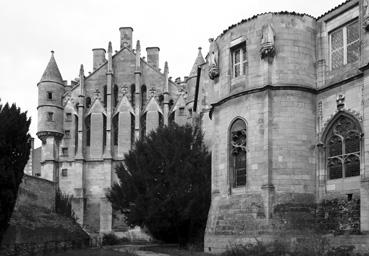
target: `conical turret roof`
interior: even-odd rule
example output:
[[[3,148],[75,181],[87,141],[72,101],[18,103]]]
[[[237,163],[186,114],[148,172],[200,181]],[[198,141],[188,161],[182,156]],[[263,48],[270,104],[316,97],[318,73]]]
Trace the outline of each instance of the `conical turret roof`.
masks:
[[[197,70],[198,66],[199,66],[205,63],[205,61],[201,52],[202,47],[197,48],[199,49],[197,57],[189,75],[190,77],[198,75],[197,74]]]
[[[53,51],[51,51],[51,57],[47,66],[44,72],[40,81],[40,82],[47,81],[52,81],[60,83],[63,83],[63,80],[58,67],[55,60]]]

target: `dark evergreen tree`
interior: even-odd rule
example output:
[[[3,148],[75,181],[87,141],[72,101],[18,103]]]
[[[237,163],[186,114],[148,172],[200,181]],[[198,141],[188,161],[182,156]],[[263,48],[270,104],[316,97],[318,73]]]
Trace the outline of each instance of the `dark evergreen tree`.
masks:
[[[113,208],[118,209],[126,216],[127,223],[132,226],[138,225],[147,227],[155,238],[167,242],[177,242],[183,245],[189,243],[202,242],[206,224],[211,198],[211,162],[209,153],[203,142],[203,136],[199,129],[194,129],[190,126],[178,126],[174,124],[168,127],[159,128],[134,144],[134,149],[125,155],[124,163],[117,167],[116,172],[120,183],[114,185],[107,195],[108,199],[112,202]]]
[[[27,116],[26,112],[21,112],[20,108],[17,108],[14,103],[12,106],[6,105],[0,105],[0,242],[9,224],[9,220],[14,208],[17,196],[18,188],[22,180],[24,168],[29,158],[30,148],[30,136],[28,132],[31,120]]]

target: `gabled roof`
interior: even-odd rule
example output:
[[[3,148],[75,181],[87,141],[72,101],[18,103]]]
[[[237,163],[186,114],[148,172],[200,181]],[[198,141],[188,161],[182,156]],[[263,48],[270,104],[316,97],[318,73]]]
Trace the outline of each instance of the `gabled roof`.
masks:
[[[123,96],[119,102],[113,115],[115,115],[121,112],[129,112],[133,114],[134,116],[134,112],[133,108],[126,95],[123,95]]]
[[[105,109],[100,100],[98,97],[96,97],[93,102],[91,107],[88,113],[86,114],[89,115],[93,113],[104,113],[102,114],[106,115],[106,113]]]
[[[149,101],[146,105],[144,110],[143,113],[145,113],[149,111],[157,111],[161,113],[162,114],[163,114],[162,110],[160,106],[155,98],[156,97],[151,97]]]
[[[177,109],[181,107],[185,107],[186,105],[186,104],[183,94],[180,94],[177,99],[170,112],[171,112],[171,113],[176,111]]]
[[[65,104],[64,108],[65,110],[69,109],[73,111],[71,112],[75,115],[78,115],[77,110],[76,110],[71,98],[68,98]]]
[[[47,66],[41,78],[40,82],[47,81],[51,81],[63,84],[63,80],[56,62],[54,57],[54,53],[55,52],[51,51],[51,57]]]
[[[201,46],[200,48],[199,46],[198,51],[199,49],[198,54],[196,58],[190,73],[189,77],[196,76],[197,76],[197,70],[198,66],[200,66],[205,63],[205,61],[201,52]]]

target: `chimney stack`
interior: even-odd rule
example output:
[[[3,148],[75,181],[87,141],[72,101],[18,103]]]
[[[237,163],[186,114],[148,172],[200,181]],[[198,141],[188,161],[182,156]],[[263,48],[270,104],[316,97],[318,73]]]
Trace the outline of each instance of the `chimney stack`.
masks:
[[[101,48],[94,48],[96,49],[92,49],[93,53],[93,71],[94,71],[99,67],[106,62],[105,53],[106,53],[105,49]]]
[[[121,27],[120,29],[119,27],[120,33],[120,47],[121,49],[125,47],[129,49],[132,49],[132,36],[133,28],[129,27]]]
[[[148,47],[146,48],[147,56],[147,60],[148,64],[152,66],[157,69],[159,69],[159,54],[160,48],[158,47]]]

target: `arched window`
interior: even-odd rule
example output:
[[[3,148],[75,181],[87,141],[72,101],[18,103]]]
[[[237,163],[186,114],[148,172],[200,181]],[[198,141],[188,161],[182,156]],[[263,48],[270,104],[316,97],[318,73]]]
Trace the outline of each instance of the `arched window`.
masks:
[[[327,161],[328,179],[336,179],[348,177],[359,176],[360,174],[360,134],[361,134],[359,125],[352,119],[347,116],[342,115],[334,122],[327,133],[326,140],[326,151]]]
[[[91,104],[91,99],[92,98],[88,97],[86,99],[86,108],[90,108]]]
[[[164,95],[162,94],[160,95],[159,95],[158,99],[160,107],[163,108],[164,106]]]
[[[118,136],[119,130],[118,126],[119,122],[119,116],[118,114],[114,116],[112,121],[113,129],[113,141],[114,145],[118,145]]]
[[[135,84],[132,84],[131,87],[131,91],[130,89],[131,95],[131,104],[134,109],[135,105]]]
[[[114,106],[116,107],[118,103],[118,86],[116,85],[114,85],[113,94],[114,92]]]
[[[107,119],[105,115],[103,115],[103,147],[107,146],[106,145],[107,140],[105,139],[107,139],[106,134],[106,127]]]
[[[74,127],[75,129],[74,133],[75,147],[75,153],[77,152],[78,146],[78,117],[79,116],[75,115],[75,127]]]
[[[131,148],[133,147],[135,140],[135,117],[131,112]]]
[[[142,108],[146,105],[147,97],[147,89],[145,85],[142,85],[141,90],[141,108]]]
[[[86,132],[86,146],[90,146],[91,142],[91,115],[88,115],[85,120]]]
[[[246,185],[246,152],[247,132],[246,123],[240,119],[236,119],[232,124],[230,128],[229,137],[229,154],[230,176],[230,180],[232,187],[238,187]]]

